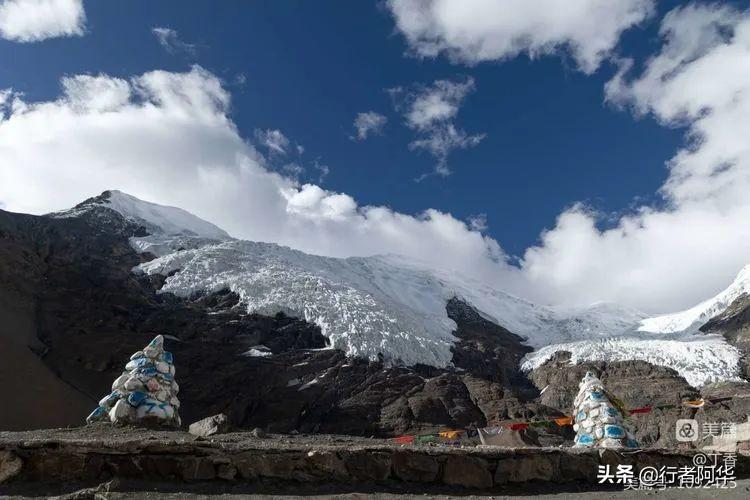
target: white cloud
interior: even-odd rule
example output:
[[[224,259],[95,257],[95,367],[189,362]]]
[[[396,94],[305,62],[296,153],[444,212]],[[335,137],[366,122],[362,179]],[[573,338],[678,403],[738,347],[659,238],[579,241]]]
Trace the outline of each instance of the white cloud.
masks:
[[[99,76],[77,75],[72,77],[64,78],[62,82],[64,98],[72,109],[79,111],[89,110],[102,112],[119,109],[131,99],[131,88],[128,82],[122,79]]]
[[[469,226],[473,231],[477,231],[482,232],[488,229],[487,219],[487,215],[484,213],[480,213],[482,214],[472,215],[467,219]]]
[[[354,126],[357,132],[356,139],[359,140],[365,140],[369,135],[376,134],[381,134],[383,129],[387,122],[386,116],[373,111],[358,113],[354,121]]]
[[[326,165],[319,162],[319,160],[315,160],[314,165],[313,163],[314,168],[318,171],[318,184],[322,184],[324,180],[330,173],[330,167]]]
[[[283,165],[281,170],[284,174],[290,178],[298,181],[301,176],[305,173],[305,168],[297,163],[292,162],[287,164]]]
[[[579,301],[603,299],[618,300],[649,310],[667,311],[694,304],[727,286],[739,269],[750,261],[750,141],[750,13],[719,5],[690,5],[670,12],[662,21],[661,32],[664,42],[660,52],[648,61],[641,75],[630,78],[630,63],[624,63],[621,72],[607,85],[606,94],[609,101],[633,108],[639,114],[650,113],[667,126],[689,125],[688,142],[668,163],[669,177],[660,191],[667,206],[663,209],[643,207],[634,214],[623,218],[613,228],[603,231],[596,228],[597,217],[578,205],[561,215],[554,229],[544,234],[541,246],[528,250],[524,259],[524,269],[537,291],[546,283],[546,298],[552,301],[568,300]]]
[[[454,61],[472,64],[484,61],[512,58],[524,52],[531,57],[568,50],[581,69],[588,73],[594,72],[603,59],[612,53],[622,32],[649,17],[654,9],[654,0],[459,0],[388,0],[387,5],[394,17],[397,27],[417,55],[425,57],[436,57],[443,52]]]
[[[617,59],[622,69],[605,87],[608,102],[633,109],[636,114],[651,114],[666,126],[688,126],[687,143],[668,163],[669,177],[660,191],[664,208],[643,206],[614,221],[579,204],[561,213],[554,228],[542,234],[540,244],[527,250],[520,262],[524,282],[514,291],[541,302],[581,304],[607,299],[657,313],[689,306],[721,290],[750,259],[750,200],[745,193],[750,192],[750,72],[750,15],[728,6],[714,5],[691,5],[672,11],[662,20],[661,33],[664,43],[660,53],[647,61],[642,75],[631,77],[633,61]],[[388,4],[399,28],[416,54],[432,57],[444,53],[456,61],[470,64],[513,57],[521,53],[536,55],[569,51],[584,72],[594,72],[604,57],[612,57],[622,31],[648,17],[654,8],[651,0],[509,1],[390,0]],[[455,116],[456,107],[439,102],[413,114],[412,123],[430,122],[431,117]],[[423,139],[424,147],[435,147],[442,142]],[[598,226],[606,221],[607,230]]]
[[[409,126],[418,130],[428,129],[437,123],[453,119],[459,111],[460,105],[466,96],[475,89],[475,82],[471,77],[461,81],[438,80],[428,87],[424,87],[406,97],[409,105],[405,117]]]
[[[438,160],[433,173],[447,177],[451,172],[447,162],[448,157],[453,150],[474,147],[485,138],[484,134],[470,135],[463,130],[457,128],[452,121],[456,116],[465,97],[475,89],[475,83],[471,77],[461,81],[438,80],[429,86],[422,86],[412,91],[406,91],[400,87],[388,90],[397,100],[397,109],[402,109],[407,126],[416,131],[418,137],[410,143],[410,149],[424,149]],[[428,173],[416,179],[421,181]]]
[[[428,131],[422,138],[412,141],[409,145],[410,149],[422,149],[426,150],[435,157],[438,161],[434,168],[434,173],[443,176],[447,176],[452,173],[447,163],[448,156],[454,149],[466,149],[478,145],[485,136],[484,134],[468,135],[464,130],[458,129],[451,123],[442,123],[432,127]],[[418,180],[424,179],[425,175],[422,175]]]
[[[180,39],[176,30],[164,27],[152,27],[152,32],[156,37],[159,43],[167,52],[174,53],[182,52],[190,55],[194,55],[196,51],[196,45],[194,44],[187,43]]]
[[[314,253],[341,256],[401,253],[487,281],[528,298],[549,303],[583,304],[607,299],[653,312],[668,311],[695,304],[726,286],[740,268],[750,261],[750,144],[750,14],[725,7],[691,6],[671,12],[662,23],[663,48],[634,76],[626,65],[607,87],[607,100],[654,116],[666,125],[689,125],[688,143],[669,161],[669,177],[661,190],[666,208],[641,207],[602,230],[599,215],[579,204],[562,213],[554,228],[542,234],[540,244],[525,251],[519,268],[511,267],[497,242],[481,234],[483,219],[464,221],[432,209],[413,217],[382,206],[360,206],[352,197],[268,171],[266,159],[242,138],[227,113],[231,98],[217,77],[198,67],[186,73],[151,72],[128,80],[103,75],[64,78],[62,95],[57,100],[33,103],[12,91],[0,92],[0,198],[10,210],[37,213],[64,208],[107,188],[119,189],[149,200],[185,208],[228,229],[233,235],[255,240],[276,242]],[[408,124],[419,134],[455,120],[462,99],[434,100],[434,105],[412,106],[424,92],[407,93],[403,108]]]
[[[82,0],[5,0],[0,3],[0,37],[9,40],[20,42],[34,42],[56,37],[79,36],[83,34],[86,18],[83,7]]]
[[[414,216],[396,212],[384,206],[361,206],[349,195],[329,191],[312,184],[299,185],[294,179],[267,170],[265,159],[242,137],[227,114],[231,97],[216,76],[197,66],[185,74],[156,71],[124,80],[105,75],[63,78],[63,94],[54,101],[24,102],[22,96],[8,92],[0,121],[0,197],[11,211],[42,213],[69,207],[106,189],[118,189],[155,202],[182,207],[221,226],[234,235],[252,240],[277,242],[312,253],[341,256],[393,253],[408,255],[476,277],[514,275],[503,263],[504,257],[497,243],[446,213],[430,210]],[[327,167],[316,163],[316,169],[323,175]]]
[[[257,143],[265,147],[271,153],[281,155],[286,155],[290,142],[288,138],[279,130],[266,130],[256,129],[254,133]]]

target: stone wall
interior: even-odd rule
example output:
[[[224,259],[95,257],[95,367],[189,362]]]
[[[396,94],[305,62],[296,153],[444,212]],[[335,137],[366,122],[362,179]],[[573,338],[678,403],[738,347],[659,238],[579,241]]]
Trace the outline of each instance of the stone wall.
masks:
[[[529,485],[573,483],[595,487],[598,465],[633,464],[636,471],[645,466],[679,466],[692,464],[693,452],[654,450],[621,453],[614,450],[555,448],[461,448],[421,445],[397,446],[383,441],[326,436],[272,436],[265,439],[254,438],[247,433],[226,434],[211,440],[201,440],[179,432],[153,432],[123,431],[115,437],[79,438],[47,436],[34,437],[32,433],[0,433],[0,482],[0,494],[4,486],[21,483],[82,481],[99,482],[117,477],[144,480],[181,482],[212,481],[241,482],[338,483],[347,484],[364,483],[415,485],[434,485],[481,490],[492,490],[508,485]],[[737,461],[737,478],[750,477],[750,457],[738,456]]]

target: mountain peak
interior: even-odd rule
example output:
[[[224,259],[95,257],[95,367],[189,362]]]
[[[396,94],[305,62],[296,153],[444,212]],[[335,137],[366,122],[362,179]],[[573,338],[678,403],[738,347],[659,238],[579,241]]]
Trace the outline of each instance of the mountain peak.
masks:
[[[231,238],[226,232],[217,226],[194,215],[180,208],[162,205],[146,201],[118,190],[108,190],[95,197],[89,198],[71,209],[53,214],[56,217],[73,217],[97,208],[102,207],[113,210],[125,218],[146,228],[151,234],[169,236],[187,236],[221,240]]]

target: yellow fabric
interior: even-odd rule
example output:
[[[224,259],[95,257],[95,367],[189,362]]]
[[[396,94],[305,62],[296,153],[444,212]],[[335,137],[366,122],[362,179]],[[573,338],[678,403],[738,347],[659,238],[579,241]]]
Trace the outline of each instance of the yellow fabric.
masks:
[[[457,430],[452,430],[448,431],[443,431],[439,433],[440,438],[451,439],[457,439],[461,436],[462,432],[463,431]]]
[[[683,404],[686,406],[691,407],[695,407],[695,408],[704,406],[705,402],[702,398],[698,400],[686,401]]]
[[[569,416],[565,417],[563,417],[554,419],[554,421],[557,425],[561,426],[572,425],[573,421],[573,417]]]

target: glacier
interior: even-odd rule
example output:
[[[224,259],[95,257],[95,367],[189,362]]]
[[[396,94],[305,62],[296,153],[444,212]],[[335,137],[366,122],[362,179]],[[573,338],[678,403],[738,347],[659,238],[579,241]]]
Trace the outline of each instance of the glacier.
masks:
[[[110,191],[108,196],[55,216],[71,216],[98,207],[106,207],[145,227],[150,234],[129,239],[133,248],[157,257],[134,268],[134,272],[167,276],[161,291],[184,297],[227,289],[237,293],[245,310],[271,315],[280,312],[315,323],[330,342],[330,346],[351,355],[403,365],[425,364],[440,367],[450,366],[456,325],[447,315],[446,302],[455,296],[477,309],[484,317],[521,336],[535,350],[524,358],[522,368],[531,371],[562,349],[572,352],[571,363],[589,360],[608,361],[638,359],[673,368],[696,387],[715,380],[739,380],[739,353],[720,336],[697,334],[697,324],[727,307],[737,292],[732,291],[683,313],[651,318],[641,312],[610,303],[598,303],[583,307],[558,307],[535,304],[502,291],[498,286],[460,276],[449,270],[437,269],[417,260],[395,255],[335,258],[312,255],[280,245],[234,239],[218,227],[183,210],[147,202],[118,191]],[[750,280],[745,276],[739,279],[745,286]]]
[[[586,361],[618,361],[639,360],[674,369],[693,387],[700,387],[712,382],[731,381],[742,381],[738,368],[740,353],[736,348],[730,345],[720,335],[695,335],[676,339],[656,339],[643,336],[618,336],[606,338],[580,341],[546,346],[526,356],[522,362],[522,369],[529,371],[541,366],[557,352],[566,351],[571,353],[570,364],[576,364]]]

